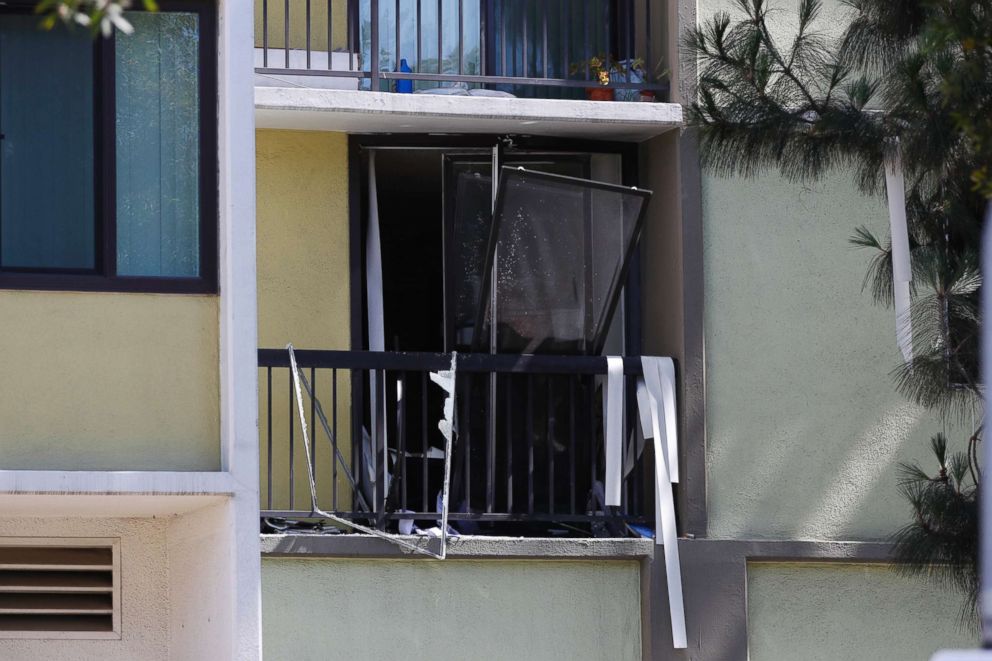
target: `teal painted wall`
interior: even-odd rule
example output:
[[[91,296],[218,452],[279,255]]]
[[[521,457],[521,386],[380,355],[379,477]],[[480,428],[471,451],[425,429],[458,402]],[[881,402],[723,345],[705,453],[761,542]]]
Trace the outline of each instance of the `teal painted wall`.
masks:
[[[603,561],[481,561],[282,559],[265,558],[262,562],[262,611],[264,658],[299,661],[343,659],[396,659],[434,661],[471,659],[565,661],[599,660],[632,661],[640,659],[640,571],[637,562]]]

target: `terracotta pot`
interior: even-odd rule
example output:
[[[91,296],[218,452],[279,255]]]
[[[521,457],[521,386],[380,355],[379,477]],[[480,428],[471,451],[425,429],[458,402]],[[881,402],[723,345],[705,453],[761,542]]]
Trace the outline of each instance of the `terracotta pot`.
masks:
[[[613,88],[601,87],[592,87],[590,88],[586,88],[587,98],[594,101],[613,101],[615,98],[615,91]]]
[[[639,96],[639,101],[644,102],[655,102],[656,98],[655,92],[650,90],[641,90]]]

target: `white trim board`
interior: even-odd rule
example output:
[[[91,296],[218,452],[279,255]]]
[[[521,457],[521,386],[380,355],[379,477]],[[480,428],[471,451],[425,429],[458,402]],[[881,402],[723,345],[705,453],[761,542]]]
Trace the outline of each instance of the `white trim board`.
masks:
[[[0,494],[82,494],[105,495],[233,495],[238,487],[232,475],[224,472],[94,471],[0,470]]]

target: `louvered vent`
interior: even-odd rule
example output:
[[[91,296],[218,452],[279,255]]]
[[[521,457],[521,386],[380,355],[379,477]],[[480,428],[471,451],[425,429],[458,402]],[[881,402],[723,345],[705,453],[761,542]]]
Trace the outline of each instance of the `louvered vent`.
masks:
[[[115,540],[107,540],[103,543],[91,543],[99,540],[33,539],[0,539],[0,637],[37,638],[104,638],[119,637],[118,547]]]

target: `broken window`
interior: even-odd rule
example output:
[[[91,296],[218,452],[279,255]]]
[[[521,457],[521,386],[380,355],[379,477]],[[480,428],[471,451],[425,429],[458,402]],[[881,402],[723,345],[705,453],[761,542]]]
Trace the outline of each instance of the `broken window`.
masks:
[[[623,353],[625,336],[621,295],[649,193],[616,184],[622,177],[619,154],[589,153],[376,148],[362,169],[376,180],[362,236],[365,257],[366,329],[373,350],[584,356]],[[602,379],[542,374],[462,373],[451,497],[456,529],[468,532],[507,529],[482,516],[479,525],[457,516],[500,511],[525,520],[537,501],[546,512],[581,513],[602,508],[593,476],[602,468],[602,420],[598,405]],[[407,452],[405,469],[398,467],[395,437],[402,432],[395,413],[403,401],[404,429],[435,428],[441,393],[416,379],[384,379],[371,375],[363,382],[370,400],[365,407],[360,477],[366,499],[374,500],[375,483],[388,483],[386,509],[408,509],[415,493],[426,511],[436,511],[435,502],[421,493],[437,494],[440,486],[440,460]],[[641,492],[631,487],[630,502],[643,500]]]

